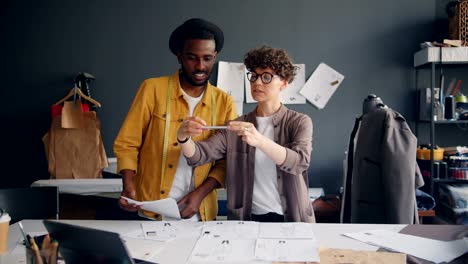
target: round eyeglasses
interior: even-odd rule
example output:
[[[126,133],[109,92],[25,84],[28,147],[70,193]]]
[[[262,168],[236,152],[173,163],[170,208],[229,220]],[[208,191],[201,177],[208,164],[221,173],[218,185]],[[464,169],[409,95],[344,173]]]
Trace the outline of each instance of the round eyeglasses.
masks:
[[[253,83],[254,82],[260,77],[261,81],[265,84],[266,84],[270,83],[273,79],[275,77],[281,77],[268,72],[263,72],[262,74],[258,74],[255,72],[247,72],[247,77],[249,81]]]

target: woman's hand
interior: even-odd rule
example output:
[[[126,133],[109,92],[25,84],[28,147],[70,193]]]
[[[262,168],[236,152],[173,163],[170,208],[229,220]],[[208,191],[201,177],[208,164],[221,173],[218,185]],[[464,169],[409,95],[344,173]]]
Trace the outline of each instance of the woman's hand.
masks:
[[[262,134],[258,132],[253,124],[248,122],[236,121],[233,121],[229,122],[228,130],[235,132],[239,136],[241,136],[243,141],[250,145],[254,147],[260,147],[263,143],[265,139],[265,138]]]

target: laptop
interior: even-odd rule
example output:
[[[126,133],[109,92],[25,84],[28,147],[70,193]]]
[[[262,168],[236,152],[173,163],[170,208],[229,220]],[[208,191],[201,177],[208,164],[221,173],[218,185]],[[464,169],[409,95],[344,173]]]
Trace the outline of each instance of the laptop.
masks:
[[[123,241],[118,233],[111,232],[59,222],[51,220],[43,220],[44,225],[52,238],[58,241],[59,245],[58,249],[61,255],[67,264],[82,263],[89,263],[93,264],[104,263],[134,264],[153,263],[132,258],[129,253]]]

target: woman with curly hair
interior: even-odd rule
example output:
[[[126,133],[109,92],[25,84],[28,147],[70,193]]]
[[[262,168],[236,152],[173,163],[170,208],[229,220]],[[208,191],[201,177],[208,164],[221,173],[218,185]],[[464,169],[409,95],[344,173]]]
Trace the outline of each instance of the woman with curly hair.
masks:
[[[254,111],[229,122],[226,130],[218,130],[217,133],[205,140],[196,142],[191,139],[208,132],[205,127],[206,122],[198,117],[191,117],[184,121],[178,132],[177,137],[189,165],[196,166],[226,158],[226,172],[225,185],[227,197],[228,220],[249,220],[263,222],[315,222],[315,217],[308,193],[308,177],[307,173],[312,146],[312,122],[310,117],[287,108],[281,103],[280,94],[295,77],[296,68],[285,50],[265,46],[250,50],[244,57],[244,64],[248,70],[247,77],[251,84],[251,94],[258,103]]]

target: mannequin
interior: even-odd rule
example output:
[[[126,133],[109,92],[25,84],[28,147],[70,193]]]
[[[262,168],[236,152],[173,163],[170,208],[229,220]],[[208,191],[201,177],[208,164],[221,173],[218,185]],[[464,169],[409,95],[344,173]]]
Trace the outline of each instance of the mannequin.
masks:
[[[386,107],[382,100],[374,94],[369,94],[363,103],[363,112],[361,117],[357,118],[349,141],[346,171],[344,182],[344,195],[341,219],[342,223],[368,223],[391,224],[413,224],[418,223],[416,200],[415,190],[423,185],[422,177],[416,163],[416,147],[417,139],[412,133],[403,116],[394,110]]]
[[[363,104],[363,110],[362,114],[364,115],[371,111],[372,111],[378,108],[379,107],[385,107],[385,105],[381,99],[382,98],[378,97],[374,94],[370,94],[364,99]]]

